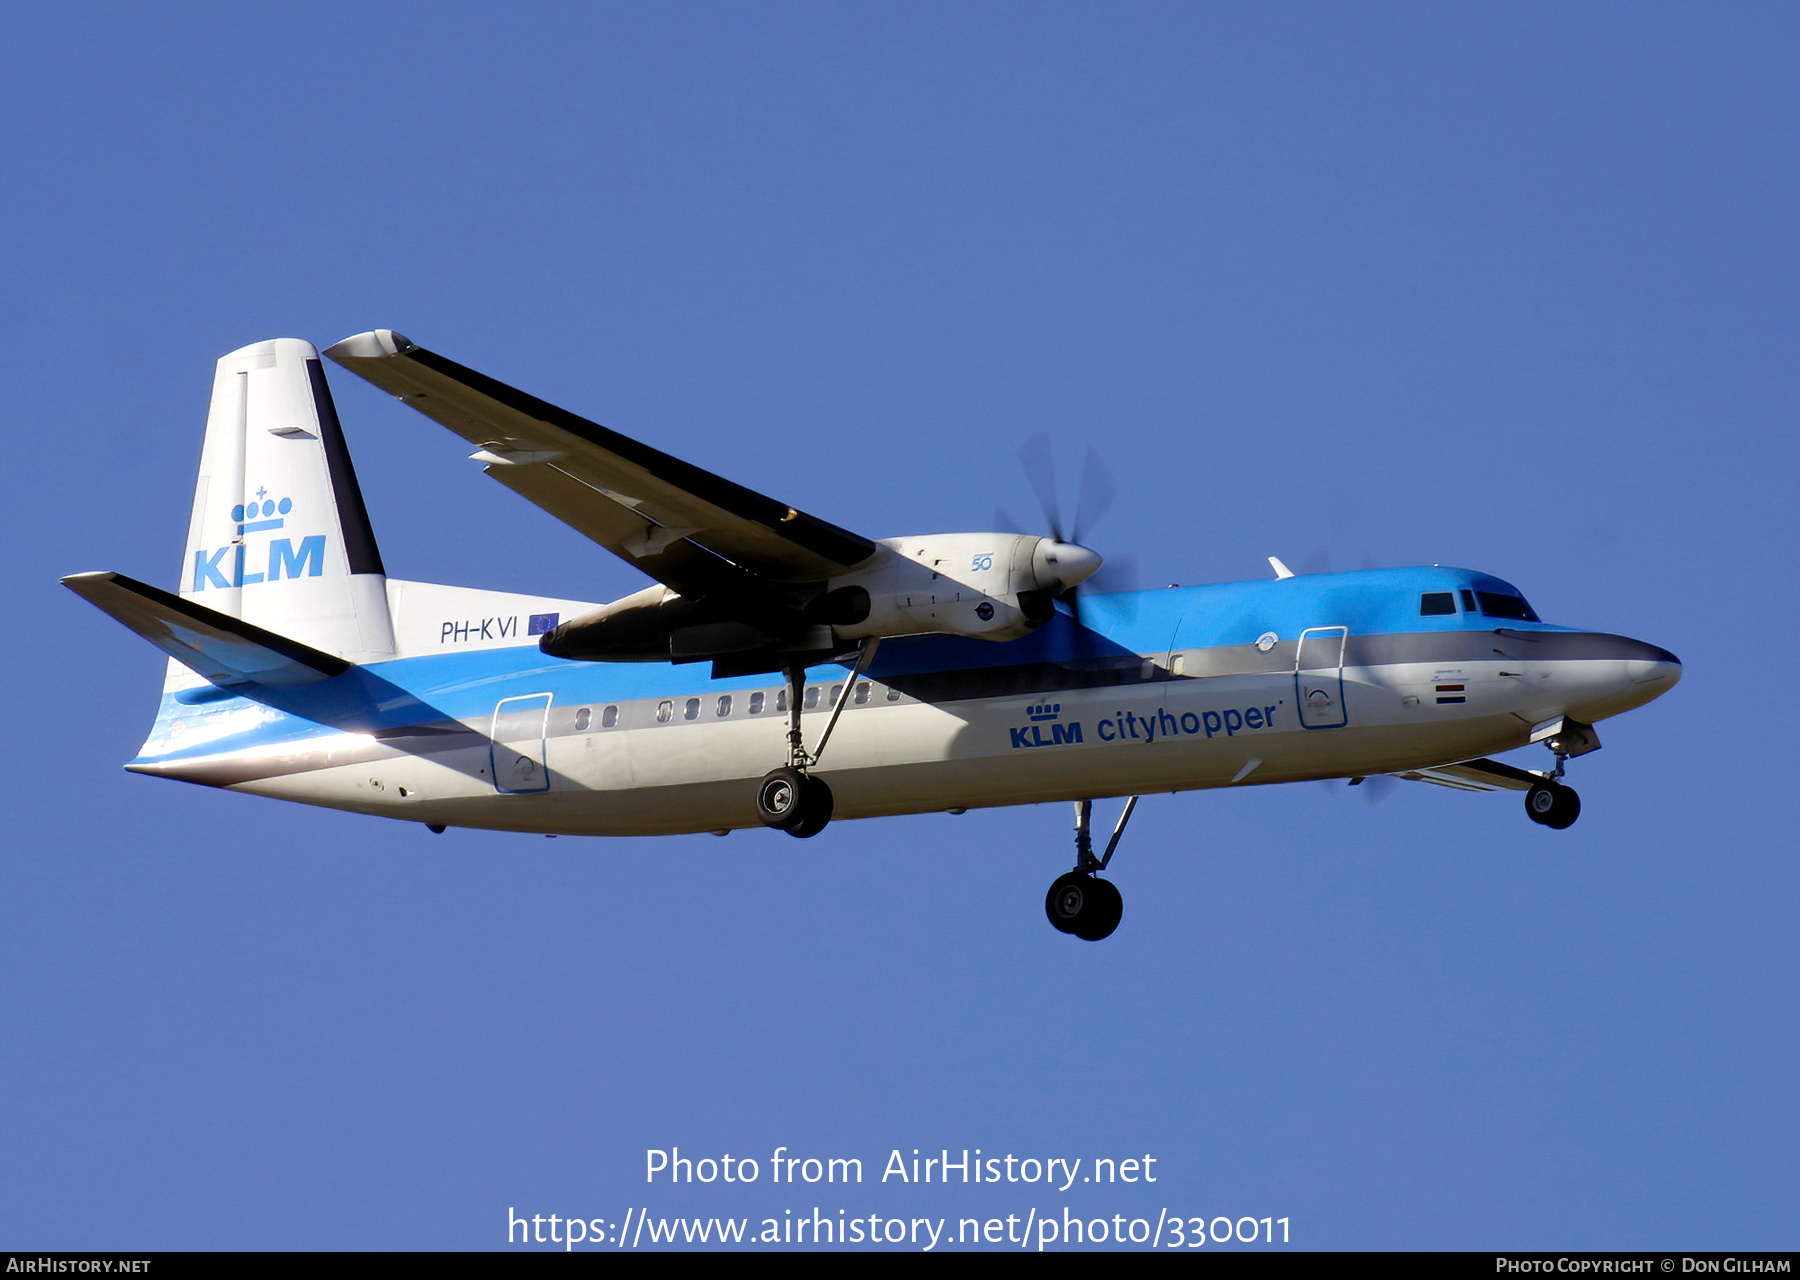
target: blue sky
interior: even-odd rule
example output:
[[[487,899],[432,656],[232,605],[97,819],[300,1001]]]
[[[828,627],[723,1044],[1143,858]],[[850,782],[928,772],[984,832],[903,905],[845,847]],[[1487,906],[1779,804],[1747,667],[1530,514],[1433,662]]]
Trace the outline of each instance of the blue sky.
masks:
[[[11,718],[0,939],[0,1246],[27,1248],[499,1248],[508,1209],[616,1222],[631,1208],[669,1215],[1118,1213],[1287,1217],[1307,1248],[1792,1247],[1798,1216],[1792,765],[1780,639],[1794,628],[1796,20],[1785,6],[590,6],[43,8],[11,15],[0,57],[0,258]],[[154,708],[161,656],[56,585],[59,574],[105,567],[174,585],[214,358],[269,336],[329,341],[379,326],[870,536],[983,527],[1033,506],[1016,451],[1046,431],[1068,476],[1089,443],[1106,454],[1122,496],[1090,540],[1158,584],[1262,577],[1269,553],[1307,569],[1446,562],[1513,580],[1547,619],[1649,639],[1684,659],[1685,681],[1657,704],[1601,726],[1607,749],[1574,765],[1585,813],[1563,834],[1527,823],[1515,799],[1395,786],[1378,802],[1318,784],[1146,798],[1115,866],[1127,913],[1114,940],[1084,947],[1045,926],[1041,895],[1070,857],[1063,805],[836,825],[809,843],[767,832],[644,841],[447,834],[125,775]],[[389,571],[408,578],[599,600],[637,589],[633,573],[483,476],[450,434],[343,374],[333,384]],[[899,1187],[874,1181],[890,1150],[1158,1158],[1156,1187]],[[861,1157],[863,1187],[644,1187],[645,1149]]]

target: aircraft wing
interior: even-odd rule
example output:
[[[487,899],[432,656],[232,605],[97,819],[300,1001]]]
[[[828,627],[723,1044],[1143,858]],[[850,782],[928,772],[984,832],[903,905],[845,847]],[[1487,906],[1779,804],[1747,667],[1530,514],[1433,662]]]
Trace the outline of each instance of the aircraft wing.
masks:
[[[344,339],[323,354],[476,445],[490,475],[612,552],[686,596],[723,590],[742,593],[757,581],[820,582],[870,558],[878,548],[869,540],[680,460],[417,346],[393,330],[377,330]]]
[[[1487,758],[1479,758],[1454,764],[1398,773],[1392,776],[1404,779],[1431,783],[1456,789],[1474,791],[1493,791],[1502,790],[1525,791],[1549,775],[1526,770]]]

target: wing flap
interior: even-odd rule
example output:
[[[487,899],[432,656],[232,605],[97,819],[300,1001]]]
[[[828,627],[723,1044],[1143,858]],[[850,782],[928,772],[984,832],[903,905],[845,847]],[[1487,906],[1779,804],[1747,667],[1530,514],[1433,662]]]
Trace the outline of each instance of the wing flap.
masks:
[[[113,571],[72,575],[62,579],[63,585],[198,674],[217,685],[297,685],[326,680],[349,669],[352,663]]]
[[[417,346],[391,330],[377,330],[342,340],[324,354],[477,446],[490,474],[618,555],[655,573],[624,546],[653,523],[757,575],[780,581],[817,581],[835,576],[875,555],[874,542],[650,447]],[[593,509],[604,502],[634,514],[637,525],[620,537],[612,512]],[[529,479],[523,472],[558,471],[581,487]]]
[[[1425,769],[1407,771],[1392,775],[1407,780],[1426,782],[1455,789],[1488,792],[1501,790],[1524,791],[1545,778],[1545,774],[1523,769],[1487,758],[1477,759]]]
[[[688,538],[660,536],[682,531],[646,522],[644,516],[595,489],[577,476],[553,465],[489,467],[489,474],[532,503],[557,515],[573,528],[658,581],[691,598],[745,589],[749,576]]]

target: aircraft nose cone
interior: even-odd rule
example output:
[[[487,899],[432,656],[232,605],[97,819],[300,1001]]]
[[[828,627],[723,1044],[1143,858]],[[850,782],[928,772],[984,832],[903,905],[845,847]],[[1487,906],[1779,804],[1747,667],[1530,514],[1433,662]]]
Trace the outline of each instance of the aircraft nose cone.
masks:
[[[1042,539],[1034,555],[1034,570],[1041,586],[1059,585],[1063,588],[1070,588],[1085,580],[1100,568],[1103,561],[1099,554],[1081,545]]]
[[[1628,678],[1634,686],[1654,686],[1654,693],[1659,694],[1674,686],[1682,676],[1682,664],[1672,652],[1641,642],[1631,641],[1637,649],[1629,657],[1627,663]]]
[[[1655,645],[1621,636],[1602,633],[1568,633],[1565,652],[1573,661],[1573,697],[1567,709],[1576,718],[1590,723],[1647,704],[1672,688],[1681,679],[1682,665],[1675,655]]]

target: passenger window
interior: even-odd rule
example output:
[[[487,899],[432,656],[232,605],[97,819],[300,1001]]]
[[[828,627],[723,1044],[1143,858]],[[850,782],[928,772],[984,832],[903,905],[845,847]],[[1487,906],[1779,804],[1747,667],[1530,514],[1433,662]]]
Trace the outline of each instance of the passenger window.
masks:
[[[763,710],[765,702],[765,693],[761,691],[755,691],[749,696],[748,709],[749,714],[760,714]]]
[[[841,696],[844,686],[842,684],[832,685],[828,701],[835,706]]]
[[[776,698],[776,711],[785,713],[788,709],[787,702],[787,691],[785,687],[777,691]]]
[[[854,704],[859,706],[864,705],[869,701],[870,693],[870,684],[866,681],[858,683],[854,696]]]
[[[890,702],[897,702],[902,696],[900,691],[895,688],[888,688],[886,695],[886,700]]]
[[[589,708],[583,707],[575,712],[574,727],[578,732],[588,730],[591,720],[591,712]]]
[[[1453,592],[1430,592],[1421,594],[1420,616],[1438,616],[1453,615],[1457,612]]]
[[[665,700],[659,703],[656,714],[656,718],[659,723],[668,723],[673,717],[673,703],[669,700]]]
[[[602,717],[602,727],[609,729],[616,726],[618,719],[618,708],[615,704],[605,708]]]
[[[1173,675],[1180,676],[1184,674],[1185,664],[1185,653],[1178,652],[1172,655],[1170,662],[1170,670]]]
[[[819,701],[820,686],[811,686],[806,689],[804,700],[804,708],[808,710],[816,709]]]
[[[729,716],[732,708],[732,696],[728,694],[718,696],[716,707],[716,715],[721,718]]]
[[[701,704],[701,698],[693,697],[686,700],[684,707],[684,719],[690,721],[697,718]]]

